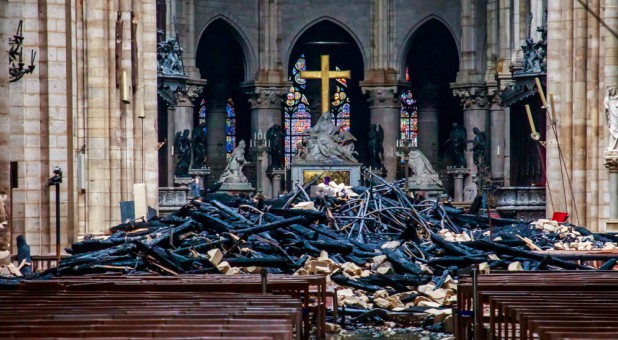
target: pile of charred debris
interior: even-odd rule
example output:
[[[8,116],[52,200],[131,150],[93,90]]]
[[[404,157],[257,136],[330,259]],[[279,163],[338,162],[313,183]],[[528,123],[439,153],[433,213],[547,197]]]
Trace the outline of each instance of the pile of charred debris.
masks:
[[[88,239],[74,244],[67,250],[72,256],[63,260],[56,275],[74,275],[114,271],[125,273],[157,272],[163,275],[182,273],[257,273],[264,267],[271,273],[303,274],[327,274],[338,290],[339,314],[343,312],[348,323],[365,324],[377,321],[407,326],[423,324],[437,331],[450,330],[451,306],[456,300],[456,280],[461,270],[476,264],[482,270],[589,270],[593,268],[553,257],[551,249],[613,249],[617,238],[610,234],[594,234],[583,228],[542,219],[532,224],[517,220],[496,218],[469,214],[446,203],[431,201],[416,202],[404,193],[402,181],[389,183],[378,177],[365,173],[371,185],[367,187],[354,187],[333,196],[325,195],[311,199],[307,193],[314,182],[296,188],[292,193],[274,200],[248,200],[220,194],[210,194],[198,201],[194,201],[167,217],[141,222],[124,223],[111,228],[112,235],[104,239]],[[602,269],[612,269],[616,260],[606,262]]]

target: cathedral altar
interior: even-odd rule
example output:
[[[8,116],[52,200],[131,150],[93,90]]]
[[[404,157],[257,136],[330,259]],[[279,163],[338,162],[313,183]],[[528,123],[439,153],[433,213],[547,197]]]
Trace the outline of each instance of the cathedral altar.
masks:
[[[321,106],[322,114],[314,126],[308,129],[308,140],[297,145],[297,155],[291,166],[292,183],[306,183],[316,176],[323,175],[322,178],[329,177],[337,183],[353,186],[360,185],[360,171],[362,164],[357,161],[356,157],[358,153],[354,150],[354,142],[357,140],[344,125],[337,126],[332,122],[328,98],[329,92],[329,78],[350,78],[350,71],[329,71],[329,55],[321,55],[321,71],[301,71],[299,76],[309,79],[320,79],[322,83],[322,97]]]
[[[293,184],[297,181],[300,183],[306,183],[318,175],[322,175],[322,177],[318,183],[323,182],[325,177],[330,177],[331,181],[338,183],[342,183],[346,185],[355,186],[360,185],[361,163],[340,163],[326,164],[318,162],[298,162],[291,165],[291,173]]]

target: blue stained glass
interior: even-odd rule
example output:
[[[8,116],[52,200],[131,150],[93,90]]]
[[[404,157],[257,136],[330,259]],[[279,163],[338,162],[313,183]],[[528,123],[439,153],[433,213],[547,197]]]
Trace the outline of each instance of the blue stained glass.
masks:
[[[284,129],[286,136],[284,145],[286,166],[289,166],[296,152],[296,143],[307,136],[307,130],[311,125],[311,116],[308,109],[309,103],[305,95],[302,91],[306,88],[306,79],[300,77],[300,72],[306,70],[306,61],[303,54],[296,62],[291,71],[294,83],[286,96],[284,112]]]
[[[225,122],[226,128],[226,155],[229,161],[231,153],[234,149],[236,140],[236,128],[235,109],[234,104],[231,98],[227,99],[226,109],[227,117]]]
[[[227,116],[230,117],[235,117],[235,115],[234,108],[230,105],[229,104],[226,106]]]
[[[401,94],[400,122],[400,138],[413,140],[413,142],[416,141],[418,132],[418,112],[416,106],[415,107],[416,102],[410,90]]]
[[[226,135],[231,136],[235,135],[236,131],[235,129],[236,127],[234,122],[230,122],[229,120],[227,121],[226,122]]]
[[[231,153],[234,150],[235,146],[235,140],[236,140],[235,136],[227,136],[226,139],[226,151],[227,153]]]

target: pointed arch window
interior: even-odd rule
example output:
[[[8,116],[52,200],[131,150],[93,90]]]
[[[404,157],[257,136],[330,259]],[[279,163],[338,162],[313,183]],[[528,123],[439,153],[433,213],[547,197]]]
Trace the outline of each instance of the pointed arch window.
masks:
[[[400,139],[408,139],[412,141],[413,145],[418,145],[418,113],[416,103],[416,101],[413,97],[412,93],[409,89],[408,91],[401,94],[400,122]]]
[[[236,144],[236,116],[235,107],[232,99],[228,98],[226,105],[226,158],[229,160],[234,149]]]
[[[200,103],[200,108],[198,112],[198,125],[206,122],[206,100],[204,99],[202,99]]]
[[[285,163],[288,169],[297,152],[297,147],[298,143],[303,142],[309,136],[307,131],[311,126],[311,117],[309,107],[309,103],[304,93],[306,86],[306,80],[300,77],[300,71],[306,70],[306,61],[303,53],[297,61],[292,70],[293,79],[293,84],[290,88],[286,98],[284,110],[285,151]]]
[[[348,96],[346,92],[347,86],[347,81],[344,79],[336,79],[338,84],[334,93],[333,98],[331,114],[331,118],[334,125],[343,127],[341,128],[350,131],[350,101]],[[336,69],[338,71],[340,70],[337,66]]]

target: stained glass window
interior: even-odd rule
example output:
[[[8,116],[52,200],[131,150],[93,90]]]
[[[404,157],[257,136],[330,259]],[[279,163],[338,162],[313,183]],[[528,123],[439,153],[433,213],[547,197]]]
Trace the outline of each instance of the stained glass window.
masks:
[[[198,113],[198,125],[201,123],[206,122],[206,103],[205,99],[202,99],[200,105],[200,109]]]
[[[410,90],[401,94],[400,122],[400,139],[408,139],[412,141],[413,145],[417,146],[418,132],[418,114],[416,104],[416,100],[414,99]]]
[[[308,135],[307,131],[311,126],[311,116],[308,107],[309,103],[303,91],[306,87],[306,79],[300,78],[300,71],[306,70],[306,61],[303,54],[296,62],[292,71],[293,79],[293,84],[290,88],[286,98],[284,110],[284,129],[286,137],[285,140],[285,159],[286,167],[289,167],[297,152],[297,145],[305,140]]]
[[[345,129],[349,131],[350,127],[350,102],[348,97],[345,91],[347,87],[347,82],[343,79],[335,79],[340,84],[336,86],[336,91],[333,96],[331,115],[332,122],[337,126],[341,126],[341,129]],[[338,66],[335,70],[339,70]]]
[[[231,158],[231,154],[234,149],[236,145],[236,116],[234,104],[231,98],[228,98],[226,106],[226,156],[228,160]]]

